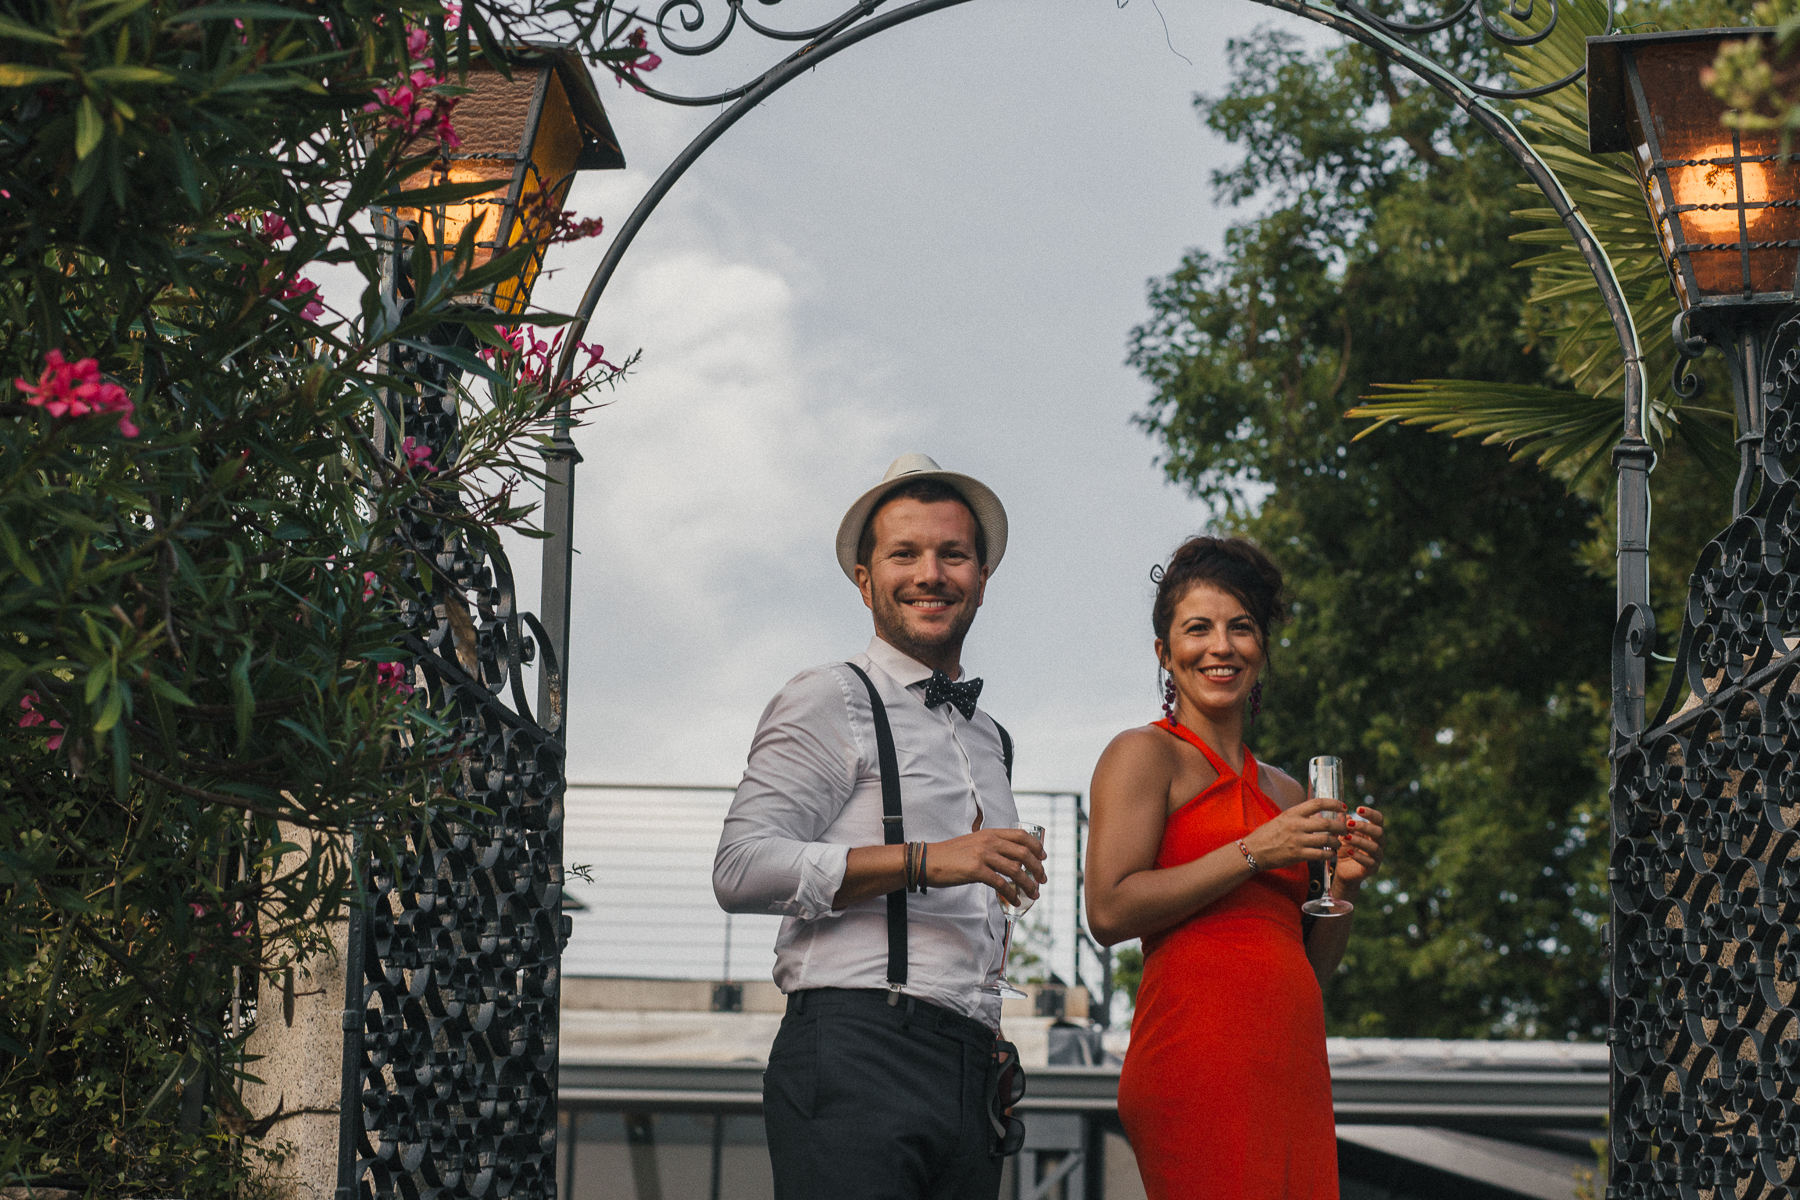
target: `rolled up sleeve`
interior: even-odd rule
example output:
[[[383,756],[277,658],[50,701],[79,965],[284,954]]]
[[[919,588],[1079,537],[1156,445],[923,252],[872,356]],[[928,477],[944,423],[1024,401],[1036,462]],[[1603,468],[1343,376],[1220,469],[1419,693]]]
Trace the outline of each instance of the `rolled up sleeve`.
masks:
[[[849,846],[818,840],[839,816],[854,791],[863,754],[848,714],[845,689],[833,670],[817,669],[797,675],[772,701],[763,714],[751,748],[747,768],[725,821],[713,871],[714,894],[725,912],[766,913],[812,919],[833,915],[832,903],[846,872]]]

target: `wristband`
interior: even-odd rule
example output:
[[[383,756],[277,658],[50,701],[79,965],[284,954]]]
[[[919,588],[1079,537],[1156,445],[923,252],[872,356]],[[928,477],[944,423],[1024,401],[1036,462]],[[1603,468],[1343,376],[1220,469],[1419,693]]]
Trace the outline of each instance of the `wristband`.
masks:
[[[1236,844],[1253,874],[1258,873],[1260,869],[1252,853],[1247,846],[1243,839],[1239,839]]]
[[[921,841],[905,843],[904,884],[906,891],[926,895],[926,857],[927,843]]]

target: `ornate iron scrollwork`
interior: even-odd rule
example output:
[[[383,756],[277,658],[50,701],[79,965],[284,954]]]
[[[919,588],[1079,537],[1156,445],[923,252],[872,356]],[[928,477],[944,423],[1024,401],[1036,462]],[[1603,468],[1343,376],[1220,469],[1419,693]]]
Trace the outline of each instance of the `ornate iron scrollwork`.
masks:
[[[724,47],[741,27],[768,41],[808,44],[798,53],[805,54],[839,38],[877,11],[886,0],[859,0],[825,22],[803,29],[787,29],[758,20],[746,6],[749,0],[664,0],[651,23],[662,49],[679,56],[694,57],[708,55]],[[767,77],[768,71],[736,87],[706,95],[685,95],[664,91],[635,75],[631,86],[656,100],[684,106],[708,106],[731,103],[745,96]],[[635,9],[608,7],[603,17],[603,37],[609,44],[640,17]],[[756,0],[759,5],[771,8],[784,0]]]
[[[1757,445],[1758,473],[1748,505],[1704,551],[1692,576],[1675,669],[1660,710],[1645,733],[1620,730],[1613,794],[1614,847],[1609,873],[1614,899],[1612,968],[1614,1081],[1612,1198],[1766,1197],[1800,1190],[1800,485],[1794,452],[1800,441],[1800,312],[1790,311],[1777,324],[1760,359],[1766,426]],[[1646,652],[1642,623],[1621,619],[1614,655]],[[1670,716],[1684,689],[1688,702]]]
[[[1380,16],[1354,0],[1338,0],[1337,7],[1392,38],[1408,40],[1449,30],[1473,19],[1487,36],[1506,46],[1520,47],[1534,45],[1550,37],[1561,19],[1560,0],[1544,0],[1545,10],[1544,25],[1531,31],[1529,26],[1538,13],[1539,0],[1508,0],[1500,9],[1500,14],[1514,24],[1509,26],[1488,13],[1485,0],[1464,0],[1449,13],[1438,18],[1413,22]],[[1490,98],[1514,100],[1531,98],[1550,94],[1581,79],[1586,73],[1585,64],[1556,81],[1536,88],[1513,89],[1470,83],[1471,90]],[[1612,11],[1609,3],[1607,33],[1612,29]]]
[[[426,810],[407,829],[398,862],[367,860],[363,926],[352,935],[352,998],[345,1025],[356,1066],[351,1182],[355,1200],[479,1197],[555,1200],[556,1090],[561,951],[570,931],[561,910],[564,743],[559,735],[561,697],[539,725],[527,702],[521,670],[542,649],[541,671],[557,672],[552,644],[534,618],[518,612],[510,567],[499,547],[473,548],[426,507],[412,512],[398,535],[435,570],[407,581],[422,599],[403,603],[404,643],[414,654],[430,708],[451,711],[455,731],[446,745],[464,748],[446,786],[458,801],[490,810],[477,820]],[[407,350],[398,373],[426,382],[398,398],[405,430],[444,460],[458,442],[457,417],[450,396],[455,374],[443,360]]]

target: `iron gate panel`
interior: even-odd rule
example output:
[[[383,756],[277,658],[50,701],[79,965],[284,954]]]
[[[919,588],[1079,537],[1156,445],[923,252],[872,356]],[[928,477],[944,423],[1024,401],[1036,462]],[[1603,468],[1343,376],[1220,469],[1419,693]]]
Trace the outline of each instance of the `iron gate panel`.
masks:
[[[1613,789],[1612,924],[1613,1195],[1618,1197],[1763,1196],[1800,1178],[1800,1003],[1800,669],[1800,612],[1800,314],[1781,318],[1760,357],[1762,414],[1754,402],[1742,405],[1749,472],[1743,512],[1704,549],[1690,584],[1673,678],[1652,729],[1620,740]],[[1640,610],[1622,615],[1615,655],[1649,656],[1655,628]],[[1679,714],[1669,714],[1685,683],[1691,694]]]
[[[427,508],[413,511],[399,537],[436,568],[430,579],[407,577],[421,601],[402,601],[402,618],[431,710],[450,710],[454,731],[446,744],[463,747],[444,788],[459,804],[454,815],[427,808],[412,819],[395,862],[364,857],[363,920],[353,920],[346,1016],[346,1096],[338,1200],[492,1197],[550,1200],[556,1195],[557,1068],[560,959],[569,924],[562,912],[564,757],[558,663],[539,623],[517,609],[510,567],[501,549],[472,547]],[[454,456],[458,437],[452,370],[441,360],[409,350],[401,352],[401,372],[424,383],[398,398],[404,430],[432,448],[434,462]],[[527,703],[521,670],[541,651],[552,703],[541,726]],[[472,819],[461,805],[490,810]]]

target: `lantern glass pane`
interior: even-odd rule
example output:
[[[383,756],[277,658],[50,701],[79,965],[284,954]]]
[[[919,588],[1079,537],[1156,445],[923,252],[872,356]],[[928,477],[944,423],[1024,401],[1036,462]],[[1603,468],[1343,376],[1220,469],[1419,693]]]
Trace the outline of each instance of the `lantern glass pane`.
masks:
[[[1701,85],[1701,76],[1718,55],[1720,39],[1642,44],[1633,50],[1634,65],[1648,111],[1648,124],[1634,104],[1630,122],[1640,174],[1645,182],[1664,253],[1674,264],[1686,259],[1697,295],[1689,295],[1689,279],[1677,268],[1677,287],[1686,306],[1710,297],[1743,298],[1748,294],[1789,293],[1794,287],[1796,258],[1800,251],[1800,208],[1793,199],[1800,190],[1800,177],[1781,155],[1779,131],[1735,133],[1721,124],[1724,106]]]
[[[497,230],[504,213],[504,198],[513,173],[511,165],[490,160],[473,162],[453,160],[410,176],[403,186],[409,189],[453,183],[493,182],[493,190],[468,201],[423,209],[399,209],[401,221],[417,224],[417,236],[431,245],[434,266],[447,261],[470,222],[476,225],[473,266],[483,265],[493,257]]]
[[[473,267],[483,266],[495,256],[506,235],[501,226],[510,222],[506,209],[507,194],[517,172],[533,94],[540,72],[530,67],[514,66],[509,81],[485,60],[472,61],[466,82],[470,91],[459,100],[452,119],[461,143],[440,161],[408,178],[402,187],[412,189],[450,183],[493,181],[493,190],[468,201],[425,209],[400,209],[397,213],[402,222],[414,225],[416,237],[430,244],[434,268],[447,261],[468,225],[475,224]]]
[[[540,268],[547,244],[554,233],[555,219],[565,205],[577,159],[583,146],[583,135],[558,73],[549,75],[540,122],[522,189],[518,221],[511,232],[509,246],[529,238],[533,245],[527,264],[519,275],[500,284],[495,295],[495,305],[508,313],[523,311]]]

